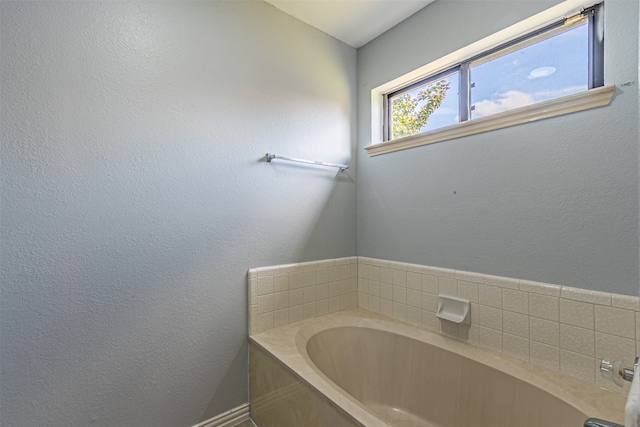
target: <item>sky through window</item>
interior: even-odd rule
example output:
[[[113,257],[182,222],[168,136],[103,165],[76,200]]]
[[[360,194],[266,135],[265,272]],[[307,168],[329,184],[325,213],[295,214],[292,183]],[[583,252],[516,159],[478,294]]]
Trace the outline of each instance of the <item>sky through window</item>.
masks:
[[[498,53],[469,63],[470,95],[470,120],[544,101],[588,90],[589,86],[589,43],[588,24],[587,19],[582,23],[537,42],[518,48],[513,47],[505,49],[503,54]],[[435,80],[420,87],[391,96],[390,100],[409,94],[413,97],[417,97],[420,90],[443,79],[449,82],[449,88],[442,102],[428,118],[427,122],[418,129],[420,133],[455,124],[460,123],[460,73],[454,72],[440,79]],[[417,105],[418,109],[428,101],[421,101]],[[393,139],[399,135],[394,131]]]

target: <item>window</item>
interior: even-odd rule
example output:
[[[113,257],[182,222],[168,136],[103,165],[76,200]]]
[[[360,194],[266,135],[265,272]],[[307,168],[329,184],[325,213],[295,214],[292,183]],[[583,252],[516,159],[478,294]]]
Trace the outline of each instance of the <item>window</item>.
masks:
[[[390,141],[492,116],[499,113],[587,91],[604,86],[602,8],[601,4],[586,9],[576,15],[563,19],[491,49],[449,66],[444,70],[383,94],[384,116],[383,141]]]

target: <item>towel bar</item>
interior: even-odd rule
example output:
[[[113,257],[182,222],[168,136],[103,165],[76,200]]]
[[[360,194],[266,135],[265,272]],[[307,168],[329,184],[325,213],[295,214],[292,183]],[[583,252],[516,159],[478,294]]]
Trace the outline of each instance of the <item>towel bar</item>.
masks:
[[[267,162],[271,162],[271,160],[276,159],[303,163],[316,165],[323,166],[335,167],[340,169],[340,172],[343,172],[350,167],[345,164],[339,164],[329,163],[311,160],[307,160],[303,159],[280,156],[270,153],[266,153],[265,159]]]

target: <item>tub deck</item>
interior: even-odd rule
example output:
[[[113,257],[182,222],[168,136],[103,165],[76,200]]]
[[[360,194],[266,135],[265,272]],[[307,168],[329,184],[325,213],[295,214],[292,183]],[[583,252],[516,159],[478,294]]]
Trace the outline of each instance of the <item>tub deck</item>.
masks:
[[[259,427],[313,426],[422,427],[524,427],[546,425],[556,427],[581,427],[587,417],[596,417],[623,424],[625,398],[620,395],[554,372],[487,350],[466,344],[363,309],[352,309],[285,326],[250,336],[250,385],[252,417]],[[506,391],[494,396],[490,390]],[[398,355],[391,355],[391,349],[398,350]]]

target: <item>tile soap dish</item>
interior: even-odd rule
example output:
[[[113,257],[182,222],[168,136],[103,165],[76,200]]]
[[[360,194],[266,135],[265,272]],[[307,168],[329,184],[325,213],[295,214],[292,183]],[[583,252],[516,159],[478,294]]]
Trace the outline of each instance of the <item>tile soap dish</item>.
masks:
[[[456,323],[469,323],[468,316],[470,304],[468,300],[446,295],[438,295],[438,309],[436,315],[436,317]]]

